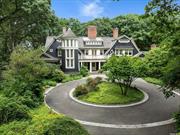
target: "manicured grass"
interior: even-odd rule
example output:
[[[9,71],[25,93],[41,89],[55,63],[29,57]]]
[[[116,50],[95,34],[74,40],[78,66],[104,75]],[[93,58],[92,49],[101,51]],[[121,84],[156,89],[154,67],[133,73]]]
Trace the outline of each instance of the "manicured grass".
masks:
[[[65,74],[65,79],[63,79],[62,83],[63,81],[63,83],[75,80],[81,79],[82,77],[82,75],[78,74]]]
[[[144,80],[150,83],[151,83],[162,86],[163,85],[163,81],[159,79],[150,77],[147,77],[143,78]]]
[[[140,91],[134,88],[130,88],[129,87],[127,96],[125,96],[121,95],[121,91],[119,85],[114,83],[107,82],[103,82],[99,84],[98,85],[99,89],[96,91],[89,92],[88,94],[80,96],[77,98],[83,101],[92,103],[101,104],[126,104],[139,101],[143,99],[144,98],[144,94]]]
[[[34,109],[29,112],[30,116],[31,114],[32,120],[35,120],[39,118],[43,118],[41,119],[50,117],[53,118],[62,117],[65,115],[61,114],[57,114],[55,113],[46,106],[44,105],[43,105],[39,106],[39,107]]]

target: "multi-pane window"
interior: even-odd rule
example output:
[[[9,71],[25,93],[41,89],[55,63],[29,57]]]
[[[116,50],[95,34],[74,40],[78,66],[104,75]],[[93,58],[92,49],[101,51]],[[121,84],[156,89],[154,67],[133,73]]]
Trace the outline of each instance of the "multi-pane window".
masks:
[[[88,45],[102,45],[104,43],[101,41],[86,41],[85,44]]]
[[[88,55],[88,50],[85,50],[85,55]]]
[[[53,49],[48,50],[52,53],[53,51]]]
[[[62,50],[60,49],[58,49],[57,54],[58,52],[58,56],[62,56]]]
[[[65,50],[66,56],[66,68],[74,68],[75,64],[74,63],[74,50],[72,49],[67,49]]]
[[[120,56],[124,55],[131,56],[133,55],[133,50],[131,49],[116,49],[115,52],[116,55]]]
[[[92,55],[95,56],[96,56],[96,50],[92,50]]]
[[[133,51],[129,51],[129,55],[132,56],[133,55]]]
[[[128,50],[125,50],[125,55],[128,55]]]
[[[104,50],[100,50],[100,55],[104,55]]]

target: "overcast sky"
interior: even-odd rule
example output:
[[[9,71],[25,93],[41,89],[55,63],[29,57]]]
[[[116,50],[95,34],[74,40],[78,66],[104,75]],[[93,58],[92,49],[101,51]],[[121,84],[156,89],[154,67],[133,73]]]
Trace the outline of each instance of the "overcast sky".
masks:
[[[52,0],[52,8],[55,12],[56,15],[61,18],[76,18],[80,20],[81,22],[85,22],[91,20],[95,18],[104,17],[108,17],[112,18],[117,16],[119,15],[130,14],[143,14],[145,5],[147,4],[149,0],[120,0],[119,2],[115,2],[111,0]]]

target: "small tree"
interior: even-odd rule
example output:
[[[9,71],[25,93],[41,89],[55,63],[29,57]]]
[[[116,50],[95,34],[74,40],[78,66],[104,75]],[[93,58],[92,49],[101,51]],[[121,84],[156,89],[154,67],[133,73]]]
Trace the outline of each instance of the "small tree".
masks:
[[[112,82],[117,82],[119,85],[121,89],[121,94],[123,95],[127,95],[128,89],[132,83],[135,78],[136,80],[136,77],[141,76],[143,72],[142,72],[144,68],[143,64],[141,60],[137,58],[135,58],[124,56],[122,57],[112,56],[103,67],[104,70],[107,71],[107,75]],[[123,86],[124,84],[124,88]]]
[[[86,66],[82,66],[80,70],[80,74],[84,77],[88,75],[88,70]]]

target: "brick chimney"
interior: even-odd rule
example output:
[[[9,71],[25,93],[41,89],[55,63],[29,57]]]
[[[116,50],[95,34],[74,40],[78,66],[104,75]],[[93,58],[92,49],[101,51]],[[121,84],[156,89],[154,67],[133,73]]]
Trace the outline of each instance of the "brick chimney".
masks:
[[[113,28],[113,38],[116,39],[118,38],[119,34],[118,30],[119,32],[119,29],[117,28]]]
[[[66,27],[63,27],[62,30],[63,34],[67,33],[66,32]]]
[[[88,38],[92,39],[96,39],[97,33],[97,31],[96,26],[88,26]]]

